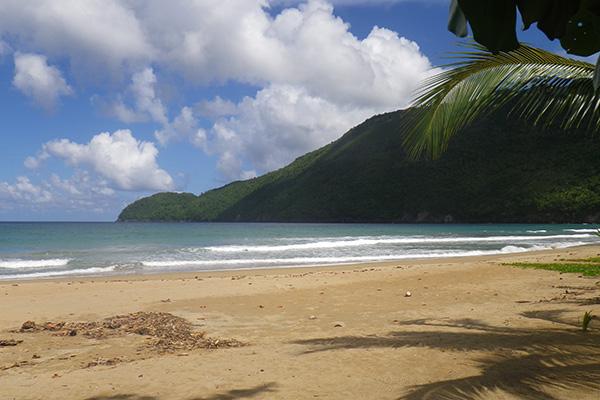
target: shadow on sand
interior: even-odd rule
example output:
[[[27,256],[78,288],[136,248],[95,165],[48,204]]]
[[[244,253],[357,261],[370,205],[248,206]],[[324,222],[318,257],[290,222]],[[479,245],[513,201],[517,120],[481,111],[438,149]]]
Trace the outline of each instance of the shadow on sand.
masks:
[[[600,335],[593,332],[584,333],[575,327],[575,323],[562,318],[565,310],[525,312],[521,315],[527,318],[541,319],[556,323],[560,327],[548,330],[537,330],[491,326],[480,321],[467,319],[438,323],[421,320],[404,321],[401,325],[426,327],[425,331],[396,331],[384,336],[350,336],[312,339],[293,342],[310,347],[302,354],[344,349],[422,347],[458,351],[487,351],[490,355],[474,359],[480,370],[479,375],[436,382],[412,387],[409,392],[398,398],[406,400],[437,399],[453,400],[464,399],[480,399],[492,392],[503,392],[520,399],[533,400],[543,399],[552,400],[557,398],[548,393],[549,389],[567,390],[580,390],[591,393],[600,393]],[[438,329],[451,327],[451,331]]]
[[[266,384],[246,389],[235,389],[205,397],[197,397],[189,398],[186,400],[228,400],[249,399],[263,394],[276,392],[275,388],[277,385],[273,383]],[[131,394],[116,394],[118,395],[100,396],[96,396],[85,399],[86,400],[160,400],[160,398],[152,396],[147,396]]]

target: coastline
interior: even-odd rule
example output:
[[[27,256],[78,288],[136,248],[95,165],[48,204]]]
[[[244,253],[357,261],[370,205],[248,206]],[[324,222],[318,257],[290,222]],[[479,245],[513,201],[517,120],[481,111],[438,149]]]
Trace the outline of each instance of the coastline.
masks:
[[[519,261],[551,261],[562,258],[582,258],[600,255],[600,245],[584,245],[570,248],[484,256],[393,261],[340,265],[87,277],[68,277],[0,282],[0,339],[24,340],[16,346],[0,348],[0,377],[6,399],[127,399],[138,400],[259,398],[280,399],[326,398],[330,399],[369,398],[385,399],[460,398],[459,393],[485,393],[484,399],[520,398],[537,390],[558,399],[593,398],[598,392],[597,379],[586,386],[585,373],[600,374],[599,321],[593,321],[591,331],[583,337],[577,326],[584,310],[600,315],[600,280],[547,271],[521,269],[501,264]],[[143,346],[146,339],[138,334],[90,340],[81,334],[71,337],[57,336],[51,332],[15,333],[24,321],[99,321],[104,318],[142,311],[168,313],[185,319],[210,337],[239,340],[247,345],[237,348],[185,350],[162,354]],[[581,370],[582,383],[574,384],[564,378],[558,364]]]
[[[448,261],[460,262],[477,261],[491,261],[495,259],[508,257],[526,261],[531,257],[542,256],[559,252],[562,253],[569,250],[592,247],[597,247],[600,256],[600,244],[579,244],[577,245],[550,249],[541,249],[503,253],[497,253],[481,255],[471,255],[419,257],[355,262],[346,262],[322,264],[274,265],[255,267],[248,267],[220,269],[210,269],[183,271],[160,271],[156,272],[150,271],[136,271],[125,273],[92,274],[48,276],[29,278],[16,278],[0,279],[0,287],[4,284],[43,282],[64,281],[99,281],[140,280],[150,280],[154,279],[167,280],[187,279],[201,275],[222,276],[226,277],[243,273],[247,275],[270,273],[278,274],[294,271],[298,272],[307,269],[315,271],[325,271],[330,269],[349,268],[350,269],[367,265],[384,267],[397,264],[418,265],[439,264]]]

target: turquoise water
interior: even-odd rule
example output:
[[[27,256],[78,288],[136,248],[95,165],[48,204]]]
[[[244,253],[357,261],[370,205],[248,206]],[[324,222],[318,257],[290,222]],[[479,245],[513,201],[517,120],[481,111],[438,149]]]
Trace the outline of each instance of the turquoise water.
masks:
[[[593,225],[435,225],[371,224],[196,223],[0,223],[0,279],[20,279],[54,277],[73,275],[106,275],[176,271],[193,271],[256,268],[274,266],[315,265],[431,257],[447,257],[522,252],[532,250],[567,247],[599,241]]]

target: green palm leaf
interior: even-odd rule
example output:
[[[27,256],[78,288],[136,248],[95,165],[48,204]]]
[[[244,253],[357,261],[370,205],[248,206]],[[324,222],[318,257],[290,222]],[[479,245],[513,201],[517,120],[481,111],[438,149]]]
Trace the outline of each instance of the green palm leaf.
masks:
[[[503,107],[508,107],[512,118],[525,118],[538,125],[557,125],[565,129],[583,127],[594,130],[600,127],[600,94],[593,88],[594,65],[560,56],[550,52],[524,45],[513,51],[493,54],[478,44],[466,44],[467,50],[452,54],[459,61],[445,66],[446,70],[424,81],[414,100],[414,110],[406,120],[403,127],[407,134],[405,143],[411,156],[416,157],[427,154],[434,158],[439,157],[446,148],[451,137],[476,119]]]

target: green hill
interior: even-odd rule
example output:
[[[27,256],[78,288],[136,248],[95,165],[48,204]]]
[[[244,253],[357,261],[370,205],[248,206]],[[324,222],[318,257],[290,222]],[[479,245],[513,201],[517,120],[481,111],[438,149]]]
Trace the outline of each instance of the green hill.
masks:
[[[119,216],[118,221],[262,221],[295,222],[600,222],[600,138],[596,133],[580,131],[566,132],[556,129],[537,130],[525,123],[511,120],[502,112],[479,121],[454,138],[445,154],[438,160],[411,161],[405,156],[399,124],[406,110],[373,117],[348,132],[337,141],[297,159],[286,167],[254,179],[232,183],[197,196],[189,193],[160,193],[139,200],[126,207]]]

